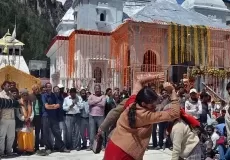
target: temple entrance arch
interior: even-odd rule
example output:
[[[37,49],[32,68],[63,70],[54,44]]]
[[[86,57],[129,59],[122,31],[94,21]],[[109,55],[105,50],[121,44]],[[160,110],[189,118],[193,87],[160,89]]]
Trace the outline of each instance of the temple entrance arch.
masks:
[[[156,72],[157,70],[157,57],[156,53],[155,53],[151,50],[149,50],[145,52],[143,60],[143,64],[141,68],[141,71],[144,72]]]

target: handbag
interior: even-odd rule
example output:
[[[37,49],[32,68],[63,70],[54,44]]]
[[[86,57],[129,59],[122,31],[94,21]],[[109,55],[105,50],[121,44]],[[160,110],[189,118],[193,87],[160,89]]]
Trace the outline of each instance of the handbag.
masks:
[[[96,135],[93,143],[92,150],[95,154],[99,154],[101,152],[102,148],[103,139],[102,135]]]

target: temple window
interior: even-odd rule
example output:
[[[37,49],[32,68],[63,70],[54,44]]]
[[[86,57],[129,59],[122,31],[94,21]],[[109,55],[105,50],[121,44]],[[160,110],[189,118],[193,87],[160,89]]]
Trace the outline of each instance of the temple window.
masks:
[[[157,60],[156,55],[153,51],[149,50],[144,54],[143,65],[141,70],[144,72],[156,72],[157,70],[157,65],[156,67],[157,63]]]
[[[105,21],[106,17],[105,18],[105,13],[101,13],[100,16],[100,21]]]
[[[15,49],[15,55],[19,55],[19,49]]]
[[[9,55],[13,55],[13,49],[11,49],[13,48],[9,49]]]
[[[97,67],[94,69],[94,73],[95,83],[101,83],[102,81],[102,72],[101,68]]]

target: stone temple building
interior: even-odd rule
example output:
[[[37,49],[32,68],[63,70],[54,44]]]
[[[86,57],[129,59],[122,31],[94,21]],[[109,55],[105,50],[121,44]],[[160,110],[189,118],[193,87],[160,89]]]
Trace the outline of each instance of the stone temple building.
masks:
[[[228,68],[229,64],[230,49],[228,45],[230,38],[230,29],[226,24],[226,16],[229,12],[224,3],[218,3],[218,0],[187,0],[180,6],[176,0],[141,0],[137,1],[123,0],[75,0],[70,8],[60,22],[57,28],[58,33],[51,42],[46,54],[51,60],[50,67],[51,81],[54,85],[61,83],[67,87],[88,88],[91,90],[94,84],[101,84],[103,90],[109,87],[122,87],[126,86],[131,87],[132,80],[140,74],[154,74],[158,73],[164,76],[155,83],[167,80],[172,80],[178,82],[187,71],[188,66],[195,66],[199,65],[221,67]],[[219,11],[217,15],[212,14],[217,10]],[[179,73],[179,77],[174,76]]]

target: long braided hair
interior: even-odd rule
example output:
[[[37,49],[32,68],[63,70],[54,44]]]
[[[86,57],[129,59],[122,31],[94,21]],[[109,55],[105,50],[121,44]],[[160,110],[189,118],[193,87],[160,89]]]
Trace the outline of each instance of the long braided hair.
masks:
[[[140,106],[145,108],[145,106],[143,106],[143,103],[148,104],[152,104],[156,101],[158,100],[158,96],[156,92],[149,87],[145,87],[141,89],[136,96],[136,100],[135,101],[131,106],[129,109],[128,113],[128,117],[129,125],[131,128],[135,128],[136,126],[136,105],[138,104]]]

